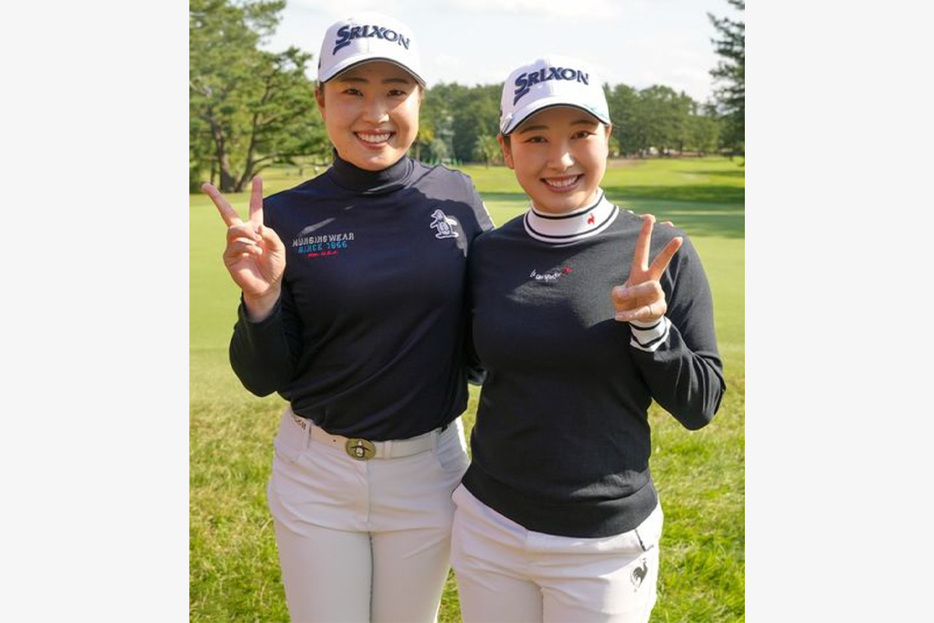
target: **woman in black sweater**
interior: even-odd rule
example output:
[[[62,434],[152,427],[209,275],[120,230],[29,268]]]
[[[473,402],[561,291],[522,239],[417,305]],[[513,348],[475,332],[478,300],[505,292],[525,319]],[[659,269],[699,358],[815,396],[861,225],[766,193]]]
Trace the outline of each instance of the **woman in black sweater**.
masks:
[[[449,567],[452,492],[468,465],[460,415],[466,407],[468,366],[464,357],[466,258],[475,236],[493,226],[468,176],[442,167],[430,167],[405,156],[418,131],[418,114],[424,86],[414,39],[405,25],[383,15],[367,14],[332,24],[321,47],[316,99],[336,155],[334,165],[320,176],[263,200],[260,181],[254,181],[249,220],[244,223],[213,187],[205,186],[228,226],[225,264],[243,295],[230,347],[231,365],[246,388],[261,397],[276,391],[289,402],[281,421],[268,491],[289,612],[295,621],[433,621]]]
[[[611,126],[606,100],[596,75],[582,61],[551,56],[515,70],[503,90],[500,143],[507,163],[532,201],[529,211],[479,238],[470,256],[472,327],[476,352],[487,371],[471,441],[472,463],[456,493],[452,557],[465,621],[647,621],[655,601],[662,513],[649,471],[650,433],[647,412],[653,398],[690,430],[705,426],[717,411],[725,386],[714,332],[711,294],[699,257],[684,234],[666,225],[653,234],[653,217],[639,217],[610,203],[599,186],[605,172]]]

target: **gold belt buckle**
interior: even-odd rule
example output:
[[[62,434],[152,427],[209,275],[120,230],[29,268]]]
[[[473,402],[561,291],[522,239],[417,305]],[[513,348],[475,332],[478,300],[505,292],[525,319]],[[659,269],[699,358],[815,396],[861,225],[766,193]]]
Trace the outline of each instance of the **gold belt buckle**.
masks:
[[[375,447],[373,443],[364,439],[354,438],[346,440],[345,447],[345,451],[353,458],[359,460],[370,460],[375,454]]]

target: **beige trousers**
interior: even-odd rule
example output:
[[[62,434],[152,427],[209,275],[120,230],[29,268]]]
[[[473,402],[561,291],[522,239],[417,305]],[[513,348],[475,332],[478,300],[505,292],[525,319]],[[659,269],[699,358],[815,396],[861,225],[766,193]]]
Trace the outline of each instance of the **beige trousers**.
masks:
[[[312,439],[309,428],[302,430],[286,409],[275,444],[276,450],[268,491],[287,602],[293,622],[430,622],[436,619],[443,587],[449,571],[450,533],[454,507],[450,496],[466,469],[468,461],[463,429],[459,418],[441,433],[433,433],[429,450],[400,458],[356,460],[341,449]]]
[[[663,517],[660,505],[635,530],[605,538],[574,538],[529,531],[480,502],[465,487],[459,486],[453,496],[456,507],[452,539],[452,563],[456,576],[464,623],[550,622],[646,623],[655,603],[658,568],[658,543],[661,533]]]

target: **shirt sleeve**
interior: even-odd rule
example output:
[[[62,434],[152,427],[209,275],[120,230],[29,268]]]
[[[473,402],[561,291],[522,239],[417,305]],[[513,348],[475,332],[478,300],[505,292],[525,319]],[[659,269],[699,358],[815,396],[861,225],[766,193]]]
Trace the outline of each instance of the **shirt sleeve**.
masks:
[[[467,383],[478,386],[482,385],[486,378],[487,372],[480,361],[474,347],[472,336],[472,324],[469,318],[466,324],[465,357],[465,368]]]
[[[482,385],[486,377],[487,373],[475,351],[472,335],[472,317],[470,313],[472,306],[470,282],[470,272],[468,269],[468,281],[465,293],[466,316],[464,342],[464,351],[463,356],[467,382],[473,385]],[[494,222],[470,177],[464,173],[463,177],[466,187],[466,191],[469,203],[474,213],[480,230],[471,242],[470,246],[471,252],[477,236],[495,228]]]
[[[632,355],[644,376],[654,399],[688,429],[695,430],[708,424],[718,410],[725,388],[722,365],[716,344],[711,291],[699,257],[687,236],[661,281],[668,305],[666,316],[656,323],[647,326],[643,323],[630,323]]]
[[[474,213],[481,232],[490,231],[496,227],[482,199],[473,183],[471,178],[467,175],[462,173],[461,175],[466,187],[466,195],[469,199],[468,202]]]
[[[246,389],[257,396],[266,396],[277,391],[282,391],[294,377],[300,348],[300,333],[297,317],[293,310],[292,299],[287,287],[283,284],[282,293],[269,316],[257,323],[249,320],[242,298],[238,311],[238,319],[235,325],[229,348],[229,355],[232,368]]]
[[[474,293],[472,272],[474,262],[468,257],[467,286],[465,290],[465,305],[464,312],[465,316],[464,343],[464,351],[463,355],[467,381],[473,385],[482,385],[486,378],[487,372],[476,352],[473,337],[473,323]]]

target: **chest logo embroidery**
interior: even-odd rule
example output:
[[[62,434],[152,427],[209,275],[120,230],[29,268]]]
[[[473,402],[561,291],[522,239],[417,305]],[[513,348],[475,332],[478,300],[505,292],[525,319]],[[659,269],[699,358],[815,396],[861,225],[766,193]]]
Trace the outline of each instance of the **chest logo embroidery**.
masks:
[[[544,273],[540,273],[533,269],[528,277],[538,282],[552,282],[563,276],[567,275],[573,272],[573,269],[569,266],[564,266],[564,267],[553,269]]]
[[[436,229],[435,237],[439,239],[450,238],[456,238],[460,235],[453,228],[459,224],[455,219],[444,214],[440,209],[436,209],[431,215],[433,220],[429,227]]]
[[[309,235],[335,219],[329,219],[309,226],[300,231],[297,237],[293,238],[291,246],[298,253],[307,258],[329,257],[339,255],[341,251],[349,248],[355,240],[355,235],[353,231],[327,234]]]

